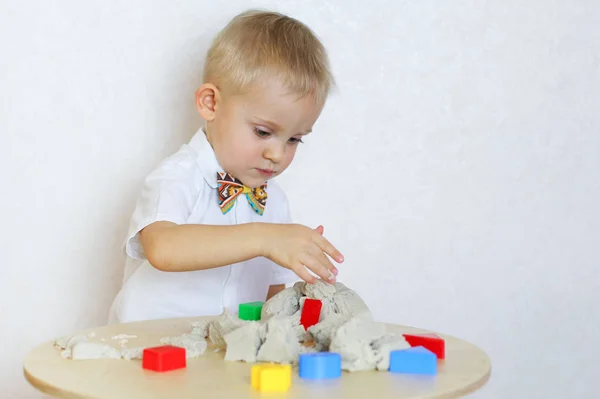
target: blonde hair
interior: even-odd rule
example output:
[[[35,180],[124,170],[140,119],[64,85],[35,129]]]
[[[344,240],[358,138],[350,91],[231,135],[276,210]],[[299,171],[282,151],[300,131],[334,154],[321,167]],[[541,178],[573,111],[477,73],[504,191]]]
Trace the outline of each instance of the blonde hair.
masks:
[[[235,16],[215,38],[208,52],[204,69],[204,82],[214,83],[221,90],[243,93],[260,78],[271,77],[278,78],[287,89],[301,97],[312,95],[317,102],[324,102],[335,83],[325,48],[312,31],[304,24],[293,18],[274,12],[251,10]]]

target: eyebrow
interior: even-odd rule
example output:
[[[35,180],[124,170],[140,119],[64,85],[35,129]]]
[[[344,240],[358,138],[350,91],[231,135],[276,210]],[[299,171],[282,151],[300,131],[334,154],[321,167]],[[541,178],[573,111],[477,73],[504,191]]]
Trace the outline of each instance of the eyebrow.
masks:
[[[256,119],[258,123],[259,123],[263,124],[272,129],[280,131],[284,129],[278,124],[274,122],[265,119],[259,118],[258,117],[254,119]],[[306,135],[312,132],[312,128],[304,132],[297,133],[297,134]]]

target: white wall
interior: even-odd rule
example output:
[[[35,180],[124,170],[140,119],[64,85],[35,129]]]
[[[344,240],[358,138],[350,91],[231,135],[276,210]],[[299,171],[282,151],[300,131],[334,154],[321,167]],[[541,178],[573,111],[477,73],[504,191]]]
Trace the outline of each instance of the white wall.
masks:
[[[281,178],[289,193],[297,221],[312,225],[325,224],[327,236],[346,253],[340,279],[363,295],[380,320],[429,328],[468,339],[485,349],[492,357],[494,372],[488,385],[473,398],[592,398],[600,373],[598,291],[600,278],[598,244],[600,237],[600,6],[594,1],[368,1],[368,9],[362,1],[230,1],[226,7],[213,2],[177,1],[40,1],[0,3],[0,161],[2,226],[0,244],[3,275],[0,285],[1,390],[4,397],[39,398],[22,378],[21,361],[30,347],[55,336],[102,323],[120,280],[123,260],[120,247],[142,178],[156,163],[190,137],[200,123],[193,106],[193,93],[200,80],[200,65],[211,36],[234,14],[250,6],[267,6],[297,16],[316,30],[329,49],[339,88],[291,169]]]

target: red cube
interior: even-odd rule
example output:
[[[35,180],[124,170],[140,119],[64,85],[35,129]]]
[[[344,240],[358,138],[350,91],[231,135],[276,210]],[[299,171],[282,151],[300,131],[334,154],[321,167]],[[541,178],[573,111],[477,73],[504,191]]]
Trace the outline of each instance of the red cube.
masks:
[[[422,346],[432,352],[436,355],[438,359],[445,359],[445,341],[440,337],[437,334],[427,333],[425,334],[403,334],[403,335],[408,343],[412,347]]]
[[[307,298],[304,303],[303,310],[301,315],[300,324],[306,329],[318,323],[322,307],[322,302],[319,300]]]
[[[186,367],[186,352],[185,348],[168,345],[144,349],[143,353],[142,364],[143,369],[151,370],[161,372],[169,371]]]

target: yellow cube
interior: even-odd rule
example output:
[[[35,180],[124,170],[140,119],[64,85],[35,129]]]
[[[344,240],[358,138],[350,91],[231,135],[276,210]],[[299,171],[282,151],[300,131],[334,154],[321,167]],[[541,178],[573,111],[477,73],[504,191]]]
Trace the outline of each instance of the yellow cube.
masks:
[[[284,392],[288,390],[291,385],[291,365],[287,364],[259,364],[253,366],[251,372],[251,384],[253,388],[262,392]]]

